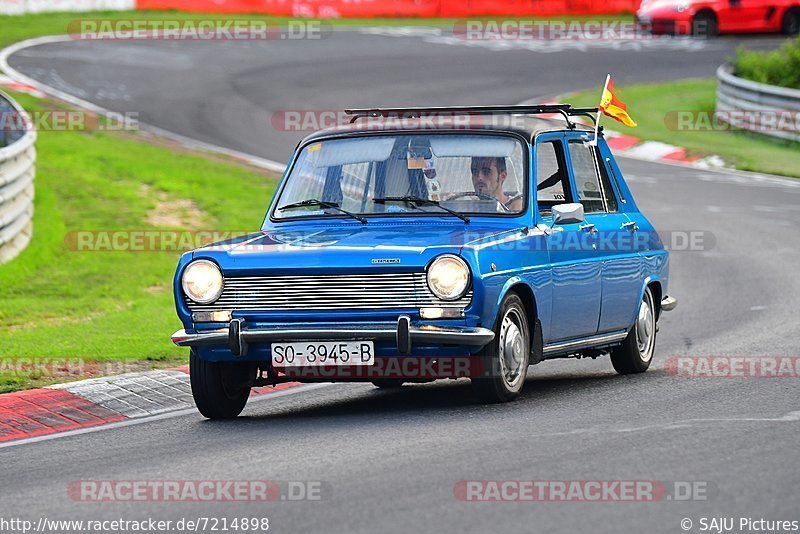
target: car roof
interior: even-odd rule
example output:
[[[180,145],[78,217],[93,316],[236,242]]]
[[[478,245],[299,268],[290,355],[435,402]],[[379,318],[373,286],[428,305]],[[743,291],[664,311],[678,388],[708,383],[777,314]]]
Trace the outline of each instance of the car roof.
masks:
[[[303,143],[327,137],[343,137],[379,133],[403,134],[414,133],[448,133],[492,132],[519,135],[531,142],[534,136],[542,132],[594,131],[590,127],[580,123],[574,123],[574,128],[570,130],[567,126],[565,120],[557,113],[551,118],[541,115],[532,116],[528,115],[495,113],[496,114],[469,114],[433,115],[414,118],[359,117],[353,122],[315,132],[304,139]]]

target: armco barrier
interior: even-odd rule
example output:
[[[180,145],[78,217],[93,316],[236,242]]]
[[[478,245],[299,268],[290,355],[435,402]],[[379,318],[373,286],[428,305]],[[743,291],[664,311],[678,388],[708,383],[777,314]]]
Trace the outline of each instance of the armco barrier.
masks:
[[[635,12],[641,0],[136,0],[137,9],[154,9],[158,10],[173,9],[196,12],[227,13],[255,13],[282,16],[331,18],[348,17],[358,18],[429,17],[456,18],[486,16],[507,17],[609,14]]]
[[[756,117],[760,115],[774,119],[776,115],[794,117],[794,121],[790,120],[782,125],[778,120],[773,128],[764,123],[756,124],[753,130],[769,136],[796,141],[800,141],[800,131],[797,127],[797,117],[800,117],[800,90],[769,85],[740,78],[733,74],[734,68],[729,64],[724,64],[717,69],[717,91],[716,112],[721,117],[735,117],[736,112],[744,112]],[[751,124],[747,121],[742,121],[741,125],[746,127]]]
[[[4,263],[12,259],[27,246],[32,236],[32,226],[35,166],[36,153],[35,148],[36,133],[32,128],[21,131],[7,125],[19,123],[15,117],[10,120],[0,120],[0,147],[0,263]],[[0,118],[10,116],[17,117],[24,112],[20,106],[0,90]]]

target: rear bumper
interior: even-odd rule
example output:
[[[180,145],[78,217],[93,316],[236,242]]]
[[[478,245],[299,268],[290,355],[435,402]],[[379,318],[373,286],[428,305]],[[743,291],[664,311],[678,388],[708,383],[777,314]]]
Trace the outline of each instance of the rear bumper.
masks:
[[[316,328],[312,326],[299,326],[295,328],[248,328],[243,319],[234,319],[227,328],[188,334],[185,330],[179,330],[172,335],[172,342],[179,346],[228,346],[234,356],[246,356],[249,343],[286,342],[309,340],[354,340],[395,341],[400,353],[409,354],[414,343],[428,344],[461,345],[481,347],[491,342],[495,336],[494,332],[486,328],[461,326],[447,327],[427,325],[412,325],[409,316],[400,316],[394,328],[381,327],[373,328],[345,325],[334,327]]]

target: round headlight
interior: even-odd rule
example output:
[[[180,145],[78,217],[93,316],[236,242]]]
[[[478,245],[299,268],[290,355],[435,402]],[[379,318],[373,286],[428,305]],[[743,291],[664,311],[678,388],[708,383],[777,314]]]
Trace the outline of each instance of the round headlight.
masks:
[[[461,298],[466,292],[468,288],[470,279],[470,271],[465,261],[459,257],[454,255],[442,255],[435,259],[428,268],[427,277],[427,282],[429,287],[435,296],[443,300],[455,300]]]
[[[205,260],[198,260],[189,264],[184,271],[182,277],[182,287],[185,294],[192,300],[200,304],[207,304],[213,302],[219,298],[223,289],[223,278],[220,270],[215,263]]]

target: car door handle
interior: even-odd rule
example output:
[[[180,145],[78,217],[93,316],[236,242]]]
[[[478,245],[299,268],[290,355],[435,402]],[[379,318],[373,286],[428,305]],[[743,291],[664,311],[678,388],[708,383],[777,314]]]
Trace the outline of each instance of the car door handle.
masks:
[[[597,232],[598,231],[596,228],[595,224],[589,223],[588,224],[584,224],[579,226],[580,230],[593,234]]]
[[[638,226],[636,222],[632,221],[631,222],[627,222],[622,224],[621,229],[627,229],[631,231],[636,231],[638,230]]]

